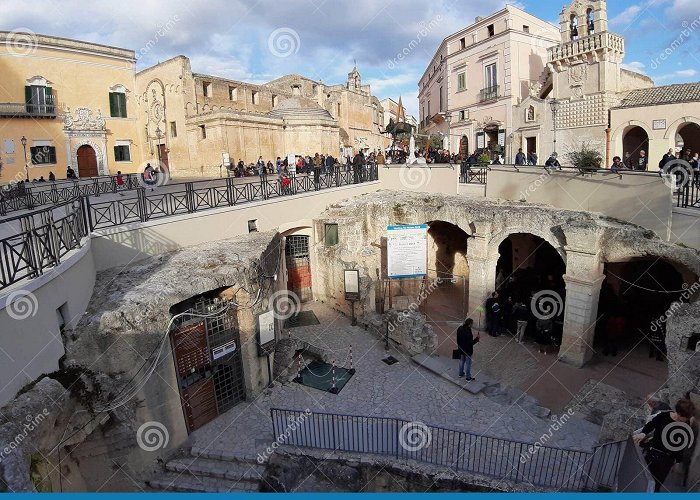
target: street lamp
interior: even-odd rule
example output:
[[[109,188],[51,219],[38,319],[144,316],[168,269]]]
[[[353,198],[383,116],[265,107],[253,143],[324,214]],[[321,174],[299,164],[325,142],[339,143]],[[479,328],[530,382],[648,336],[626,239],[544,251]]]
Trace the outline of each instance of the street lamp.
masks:
[[[553,141],[553,149],[554,149],[553,153],[557,153],[557,140],[556,136],[557,128],[557,124],[556,119],[559,106],[559,101],[555,98],[549,103],[552,111],[553,121],[553,134],[554,132]]]
[[[156,149],[157,149],[158,169],[160,170],[161,163],[160,142],[160,141],[162,137],[162,132],[159,127],[158,125],[155,131],[155,132],[157,140]]]
[[[26,150],[27,140],[25,136],[22,136],[21,141],[24,151],[25,167],[26,177],[26,181],[29,182],[29,177],[28,166],[27,155]]]

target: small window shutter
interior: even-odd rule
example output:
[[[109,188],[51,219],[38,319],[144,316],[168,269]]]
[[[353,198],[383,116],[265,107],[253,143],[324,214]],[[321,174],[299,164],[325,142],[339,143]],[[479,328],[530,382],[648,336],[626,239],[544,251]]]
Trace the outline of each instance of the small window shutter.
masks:
[[[32,103],[32,90],[31,86],[25,86],[25,102],[28,104]]]
[[[111,117],[115,117],[117,116],[116,103],[116,97],[115,93],[110,92],[109,95],[110,115]]]
[[[126,99],[126,94],[124,93],[118,93],[117,95],[119,102],[120,117],[126,118],[127,116]]]
[[[50,147],[49,152],[50,163],[55,164],[57,163],[56,158],[56,151],[55,147]]]
[[[114,153],[115,161],[121,161],[120,154],[120,150],[119,146],[114,146]]]
[[[52,88],[50,87],[45,87],[45,93],[46,101],[45,101],[47,105],[53,105],[53,95]]]

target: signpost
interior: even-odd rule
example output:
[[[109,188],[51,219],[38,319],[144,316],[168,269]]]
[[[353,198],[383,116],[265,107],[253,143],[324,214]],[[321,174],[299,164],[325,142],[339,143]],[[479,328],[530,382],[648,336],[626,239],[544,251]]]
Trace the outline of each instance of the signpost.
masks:
[[[357,324],[354,305],[356,301],[360,299],[359,286],[359,270],[344,270],[344,279],[345,299],[351,302],[352,320],[351,326],[356,326]]]

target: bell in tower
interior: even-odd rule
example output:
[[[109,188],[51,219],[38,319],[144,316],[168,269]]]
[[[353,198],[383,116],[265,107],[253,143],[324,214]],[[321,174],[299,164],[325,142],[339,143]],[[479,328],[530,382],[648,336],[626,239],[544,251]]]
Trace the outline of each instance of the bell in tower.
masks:
[[[607,5],[606,0],[596,0],[592,1],[574,0],[569,6],[565,6],[560,15],[560,21],[562,36],[562,42],[566,43],[599,33],[606,32],[608,28]]]

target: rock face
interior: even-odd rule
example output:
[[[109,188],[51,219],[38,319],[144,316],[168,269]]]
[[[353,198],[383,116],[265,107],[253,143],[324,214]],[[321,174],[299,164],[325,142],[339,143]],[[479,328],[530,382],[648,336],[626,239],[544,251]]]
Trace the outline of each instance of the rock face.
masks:
[[[392,309],[388,311],[383,315],[373,315],[369,323],[369,330],[380,338],[385,338],[388,327],[389,339],[397,344],[411,355],[419,354],[425,351],[431,352],[437,345],[437,337],[431,325],[426,322],[426,317],[420,313],[409,310],[400,311]]]

